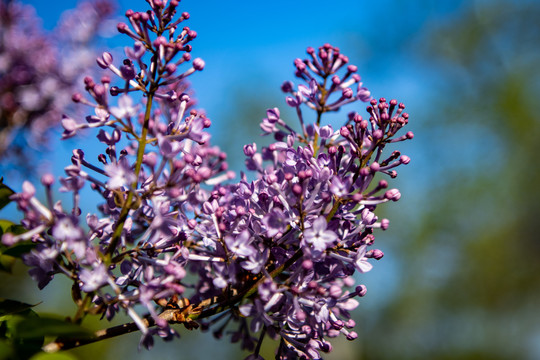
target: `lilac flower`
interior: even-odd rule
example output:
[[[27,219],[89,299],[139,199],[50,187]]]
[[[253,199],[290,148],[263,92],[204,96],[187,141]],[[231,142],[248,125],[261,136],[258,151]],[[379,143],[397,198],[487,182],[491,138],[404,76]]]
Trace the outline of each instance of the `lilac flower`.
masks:
[[[257,150],[257,146],[256,143],[251,144],[245,145],[244,146],[243,151],[244,149],[244,154],[249,157],[253,157],[255,154]]]
[[[110,134],[102,129],[100,129],[99,134],[98,132],[97,138],[102,142],[110,146],[114,145],[119,141],[121,137],[121,133],[118,129],[114,129],[112,133],[113,134]]]
[[[319,130],[320,137],[323,139],[328,139],[332,136],[334,132],[332,126],[330,125],[326,125],[322,127]]]
[[[365,208],[361,211],[361,215],[362,223],[366,225],[373,225],[377,220],[377,216],[367,208]]]
[[[82,258],[85,256],[86,246],[86,242],[82,231],[75,222],[73,218],[68,216],[59,218],[52,229],[52,233],[53,237],[60,241],[65,242],[68,249],[73,250],[77,257]]]
[[[298,91],[301,96],[308,98],[308,100],[315,100],[316,95],[318,90],[317,85],[316,79],[312,79],[309,83],[309,88],[304,85],[299,85],[298,87]]]
[[[125,52],[127,56],[133,60],[140,60],[143,55],[145,54],[146,50],[143,43],[139,41],[138,41],[136,42],[135,42],[133,47],[125,47]]]
[[[373,266],[367,260],[366,253],[366,249],[367,249],[366,245],[362,245],[356,252],[354,260],[355,260],[354,264],[357,269],[362,273],[363,273],[367,272],[371,270]]]
[[[31,252],[23,256],[23,260],[26,265],[33,268],[28,271],[30,275],[38,284],[38,288],[42,289],[52,280],[54,275],[57,271],[58,267],[55,260],[60,252],[57,249],[40,244]]]
[[[252,241],[251,237],[248,231],[242,231],[235,239],[231,236],[225,237],[225,242],[227,245],[229,251],[238,256],[243,257],[249,257],[255,255],[255,250],[250,244]]]
[[[269,237],[273,237],[280,233],[284,232],[288,224],[288,219],[281,209],[277,208],[273,208],[269,213],[264,216],[262,220],[262,224],[266,226],[266,232]]]
[[[305,241],[311,245],[316,251],[322,252],[334,244],[337,239],[337,235],[332,231],[327,229],[327,221],[323,216],[319,216],[313,223],[311,227],[304,231],[304,237]]]
[[[112,163],[105,166],[105,170],[106,174],[110,177],[107,183],[110,189],[118,189],[122,187],[129,187],[136,179],[135,175],[128,164],[126,160],[120,161],[116,164]]]
[[[259,274],[264,267],[268,257],[268,251],[265,251],[263,255],[260,251],[254,251],[248,255],[248,259],[240,263],[241,267],[246,270],[254,274]]]
[[[174,158],[178,153],[183,150],[183,143],[176,141],[170,139],[158,133],[158,143],[160,152],[165,158],[170,159]]]
[[[121,95],[119,98],[117,107],[112,107],[111,112],[114,116],[120,119],[125,118],[130,118],[135,116],[138,112],[138,105],[133,106],[133,101],[131,97],[127,95]]]
[[[87,122],[92,126],[99,125],[103,125],[109,119],[110,115],[109,111],[105,109],[98,107],[94,109],[95,115],[91,115],[86,117]]]
[[[267,313],[263,304],[259,299],[256,299],[253,304],[246,304],[240,307],[239,310],[244,316],[249,316],[253,318],[251,325],[251,332],[259,332],[264,325],[267,326],[272,325],[273,321]]]
[[[108,275],[106,268],[103,264],[99,264],[91,270],[85,268],[81,270],[79,277],[82,283],[81,291],[89,292],[94,291],[98,289],[107,283]]]
[[[362,86],[362,83],[358,83],[357,96],[360,101],[364,102],[368,102],[372,99],[370,91],[366,88]]]
[[[275,108],[267,110],[267,118],[268,122],[273,124],[277,123],[280,119],[280,112],[278,108]]]

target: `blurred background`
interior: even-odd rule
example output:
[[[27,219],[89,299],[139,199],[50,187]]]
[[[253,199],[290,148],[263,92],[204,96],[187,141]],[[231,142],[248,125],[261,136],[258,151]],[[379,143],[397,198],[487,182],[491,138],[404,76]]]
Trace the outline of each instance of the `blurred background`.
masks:
[[[353,342],[338,339],[328,359],[540,359],[540,241],[536,222],[540,214],[540,121],[536,107],[540,94],[540,1],[518,0],[420,1],[308,1],[237,2],[184,0],[180,7],[192,15],[187,25],[198,32],[192,54],[207,61],[204,71],[190,77],[199,103],[213,121],[212,142],[228,152],[230,165],[239,172],[243,164],[242,145],[259,140],[259,123],[268,108],[279,106],[283,113],[287,107],[279,88],[284,80],[293,80],[293,59],[305,57],[306,46],[317,47],[327,42],[339,47],[358,68],[364,82],[375,98],[384,97],[405,103],[415,138],[396,147],[413,159],[390,184],[403,193],[399,202],[380,209],[391,222],[390,229],[377,235],[377,245],[386,255],[370,272],[357,279],[369,288],[356,312],[358,339]],[[178,327],[183,339],[168,343],[157,341],[153,350],[137,352],[138,333],[71,351],[79,359],[130,357],[140,359],[239,359],[247,357],[225,339],[218,341],[209,334],[192,334]],[[39,304],[37,312],[65,313],[70,305],[63,300],[68,284],[59,279],[40,292],[20,265],[14,275],[1,274],[0,296]],[[39,168],[61,176],[74,147],[89,148],[96,138],[89,136],[68,141],[53,140],[48,152],[39,159]],[[76,6],[75,1],[26,0],[35,7],[45,29],[52,30],[63,10]],[[144,0],[121,1],[117,5],[118,22],[126,9],[146,10]],[[22,176],[11,168],[4,171],[5,182],[19,191]],[[105,39],[102,46],[112,46],[120,51],[130,40],[117,36]],[[12,206],[1,211],[1,218],[18,218]],[[266,342],[264,356],[273,359],[271,342]],[[88,210],[95,205],[87,199]]]

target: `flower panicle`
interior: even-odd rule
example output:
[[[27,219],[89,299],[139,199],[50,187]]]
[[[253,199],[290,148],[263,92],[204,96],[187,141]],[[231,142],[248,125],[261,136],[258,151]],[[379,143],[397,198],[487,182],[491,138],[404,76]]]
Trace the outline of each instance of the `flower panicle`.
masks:
[[[387,155],[385,147],[413,137],[412,132],[399,136],[398,132],[408,123],[408,116],[398,101],[374,100],[363,86],[356,68],[338,48],[325,44],[317,50],[308,47],[308,59],[294,61],[296,77],[305,83],[296,87],[289,81],[282,86],[288,105],[296,109],[302,130],[299,134],[282,119],[278,108],[269,109],[260,126],[277,141],[261,149],[255,143],[244,146],[246,168],[256,174],[252,182],[244,175],[234,183],[222,150],[210,145],[210,137],[206,130],[212,124],[204,112],[194,109],[193,93],[184,79],[204,68],[204,61],[190,58],[191,44],[197,33],[179,24],[189,19],[189,13],[178,14],[178,1],[147,0],[151,8],[148,12],[126,12],[128,22],[119,24],[117,29],[134,41],[120,65],[108,51],[97,59],[98,66],[112,73],[99,79],[85,78],[86,96],[75,94],[72,99],[95,109],[82,123],[66,116],[62,122],[66,139],[84,128],[98,128],[97,140],[106,148],[95,161],[88,159],[82,149],[75,149],[65,176],[60,178],[60,191],[72,193],[71,207],[53,198],[54,177],[48,173],[42,180],[48,197],[46,205],[36,200],[34,187],[26,182],[21,193],[11,196],[25,216],[23,223],[29,232],[17,236],[6,234],[1,239],[6,246],[29,240],[37,245],[23,258],[41,289],[57,275],[66,275],[73,283],[74,300],[88,297],[91,301],[78,301],[77,322],[85,313],[101,314],[111,321],[120,310],[130,315],[143,336],[141,346],[151,347],[155,333],[169,340],[178,335],[168,325],[180,321],[189,329],[214,327],[214,335],[221,338],[230,324],[239,323],[237,330],[228,331],[232,340],[252,352],[251,358],[259,358],[260,345],[266,335],[280,340],[276,358],[317,358],[332,349],[330,339],[343,334],[350,341],[358,337],[351,314],[367,291],[365,285],[354,286],[354,272],[367,273],[384,253],[374,247],[377,229],[387,230],[389,221],[376,215],[377,205],[401,199],[400,191],[389,187],[387,177],[395,178],[397,166],[409,164],[410,159],[396,150]],[[366,119],[354,111],[345,116],[344,124],[338,131],[323,122],[323,115],[360,102],[368,102]],[[84,214],[79,207],[81,189],[88,184],[102,200],[97,212]],[[304,108],[317,114],[313,124],[303,121]],[[133,309],[142,304],[148,315],[140,315]]]

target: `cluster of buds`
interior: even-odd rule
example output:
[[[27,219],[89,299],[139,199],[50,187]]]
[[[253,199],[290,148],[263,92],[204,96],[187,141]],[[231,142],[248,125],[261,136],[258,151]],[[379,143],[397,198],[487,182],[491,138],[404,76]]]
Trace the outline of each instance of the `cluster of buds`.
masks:
[[[119,67],[109,52],[96,59],[100,67],[111,71],[119,85],[112,87],[113,80],[106,75],[97,83],[91,77],[84,78],[88,95],[74,94],[73,101],[94,107],[95,113],[82,122],[64,117],[64,137],[75,136],[79,129],[99,127],[98,139],[107,147],[95,162],[86,158],[83,149],[73,150],[72,163],[60,181],[60,190],[73,193],[72,208],[53,200],[54,177],[46,174],[42,179],[48,196],[46,205],[37,200],[34,187],[26,181],[22,193],[11,196],[25,215],[23,224],[29,231],[18,235],[4,234],[1,242],[10,246],[26,240],[36,246],[23,258],[41,289],[60,273],[73,281],[72,296],[79,309],[72,320],[78,322],[87,314],[101,314],[110,320],[120,311],[126,311],[142,334],[141,345],[150,347],[156,334],[168,340],[178,335],[170,324],[183,323],[186,328],[214,329],[215,336],[222,337],[225,331],[257,360],[264,336],[279,340],[276,359],[306,358],[316,359],[333,348],[328,340],[341,334],[351,341],[358,337],[351,314],[367,291],[364,285],[354,286],[353,273],[364,273],[372,269],[372,260],[384,257],[381,250],[374,248],[375,230],[388,228],[389,221],[374,214],[377,205],[401,198],[398,189],[388,189],[388,181],[375,177],[396,176],[395,168],[411,160],[397,151],[384,155],[386,145],[414,137],[411,132],[396,138],[396,134],[409,120],[398,101],[374,100],[361,82],[355,66],[336,48],[327,44],[318,49],[308,48],[309,59],[295,59],[296,75],[304,84],[283,83],[287,104],[296,109],[301,130],[297,132],[281,116],[278,108],[269,109],[261,124],[264,134],[273,134],[276,141],[258,151],[256,143],[244,146],[247,169],[255,172],[255,181],[243,175],[238,182],[232,182],[234,175],[227,168],[225,153],[209,145],[210,135],[204,130],[212,124],[203,112],[195,110],[184,79],[204,67],[202,59],[190,59],[191,41],[197,36],[193,30],[179,25],[190,16],[185,12],[175,21],[178,1],[149,0],[150,12],[126,12],[130,25],[118,24],[118,30],[135,40]],[[339,131],[323,123],[323,115],[355,102],[369,102],[366,119],[356,112],[349,113]],[[80,189],[88,183],[103,200],[98,213],[83,214],[79,207]],[[59,340],[47,346],[48,351],[76,345]],[[302,115],[306,107],[317,114],[314,123],[307,123]],[[147,316],[134,311],[137,304],[146,308]]]

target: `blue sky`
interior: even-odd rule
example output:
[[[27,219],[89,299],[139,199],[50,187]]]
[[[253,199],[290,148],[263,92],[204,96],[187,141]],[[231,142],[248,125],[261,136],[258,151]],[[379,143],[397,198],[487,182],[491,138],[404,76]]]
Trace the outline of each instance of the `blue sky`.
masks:
[[[316,47],[328,42],[341,48],[359,68],[366,84],[375,94],[384,92],[386,97],[408,94],[414,84],[402,80],[411,73],[403,70],[412,65],[410,57],[414,52],[413,38],[426,21],[438,21],[459,7],[460,2],[440,1],[338,1],[331,4],[325,1],[238,1],[234,2],[185,0],[180,5],[181,9],[190,12],[191,17],[185,24],[198,32],[199,36],[193,44],[193,55],[204,58],[207,65],[204,72],[191,77],[201,104],[212,115],[214,109],[218,111],[227,101],[227,89],[241,81],[256,87],[254,93],[261,89],[278,90],[282,81],[291,78],[293,58],[303,57],[306,46]],[[46,28],[52,28],[62,10],[74,6],[76,1],[65,0],[52,2],[37,0],[26,1],[35,7]],[[128,1],[121,0],[119,14],[123,14],[126,9],[145,10],[147,5],[143,0]],[[125,46],[125,37],[117,37],[110,44]],[[404,87],[404,91],[397,91],[396,86]]]

